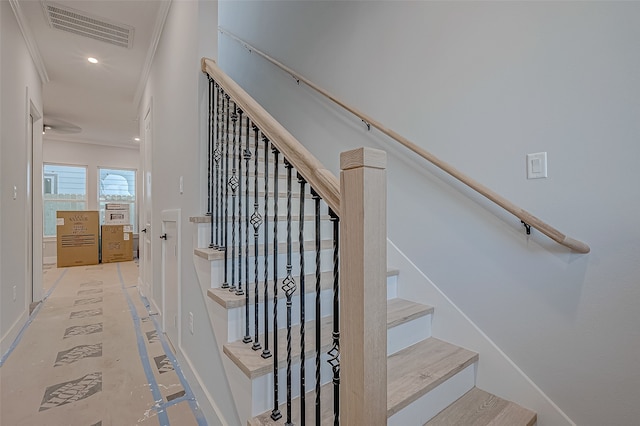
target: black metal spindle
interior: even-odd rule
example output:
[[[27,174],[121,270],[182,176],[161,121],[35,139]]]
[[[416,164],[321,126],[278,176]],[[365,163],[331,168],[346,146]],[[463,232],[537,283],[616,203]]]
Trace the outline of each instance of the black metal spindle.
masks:
[[[226,123],[225,128],[225,144],[223,144],[223,157],[225,161],[224,172],[224,198],[223,229],[223,237],[221,250],[224,250],[224,281],[220,288],[229,288],[228,275],[228,219],[229,175],[229,134],[230,106],[230,99],[229,95],[225,95],[226,103],[225,119]]]
[[[222,217],[224,202],[224,164],[223,160],[225,143],[225,135],[226,131],[225,124],[226,107],[225,105],[226,95],[222,89],[220,89],[219,116],[218,120],[219,126],[219,132],[217,144],[217,155],[219,166],[216,172],[218,176],[217,187],[217,199],[218,201],[216,227],[217,239],[216,249],[221,250],[224,242],[223,239],[223,234]]]
[[[300,274],[299,280],[300,284],[299,292],[300,298],[300,397],[301,425],[304,426],[306,421],[306,394],[305,349],[305,286],[304,231],[304,225],[305,199],[304,195],[306,182],[299,173],[297,175],[300,188],[299,223],[299,238]]]
[[[268,260],[268,247],[269,243],[268,236],[268,214],[269,210],[268,206],[269,196],[269,168],[268,164],[269,160],[269,141],[263,134],[264,154],[264,226],[264,245],[263,249],[264,265],[264,348],[261,357],[268,358],[272,355],[269,349],[269,325],[268,302],[268,284],[269,279]]]
[[[292,298],[293,294],[296,289],[296,284],[292,274],[292,238],[291,233],[292,211],[292,166],[285,158],[285,165],[287,172],[287,253],[286,275],[282,287],[286,297],[287,343],[287,366],[286,375],[287,393],[286,402],[287,406],[286,421],[286,425],[292,425]]]
[[[315,254],[316,268],[315,272],[316,276],[315,313],[315,349],[316,353],[315,372],[316,379],[315,386],[315,417],[317,425],[321,424],[321,403],[320,399],[321,385],[321,299],[321,243],[320,214],[320,197],[312,188],[312,197],[315,203]]]
[[[211,248],[219,248],[219,217],[220,213],[219,204],[220,199],[219,190],[219,181],[221,152],[220,152],[221,112],[221,91],[220,87],[216,82],[215,86],[216,94],[216,111],[215,124],[216,128],[215,137],[215,147],[213,156],[215,163],[215,174],[214,178],[215,184],[215,195],[213,201],[213,208],[211,230],[211,242],[209,246]],[[215,231],[214,228],[214,221],[215,223]]]
[[[331,365],[333,374],[334,406],[334,426],[339,425],[339,395],[340,373],[340,353],[339,305],[339,218],[332,209],[328,209],[333,227],[333,318],[332,347],[328,354],[329,358],[327,362]]]
[[[250,297],[249,276],[249,226],[250,222],[249,209],[249,197],[250,191],[249,182],[249,162],[251,158],[251,152],[249,148],[250,132],[250,120],[247,116],[246,122],[245,149],[243,155],[245,162],[245,227],[245,275],[246,279],[245,300],[245,335],[243,341],[245,343],[249,343],[253,340],[250,335],[249,314],[250,307],[249,304]]]
[[[277,283],[278,279],[278,203],[279,199],[278,188],[279,170],[278,172],[279,158],[279,152],[276,147],[272,144],[272,150],[274,157],[274,195],[273,199],[274,203],[274,227],[273,250],[273,331],[273,338],[274,342],[273,347],[274,358],[273,367],[273,376],[274,407],[270,416],[274,420],[279,420],[282,416],[279,409],[278,386],[278,317],[277,313],[278,303],[278,287]],[[267,254],[265,249],[265,256]]]
[[[258,184],[258,159],[259,129],[253,124],[254,138],[254,211],[251,217],[251,222],[254,228],[254,342],[252,346],[253,351],[261,349],[261,345],[259,341],[259,282],[258,261],[259,249],[258,245],[259,233],[259,228],[263,221],[259,212],[258,195],[259,197]]]
[[[209,99],[208,108],[208,130],[207,175],[207,216],[212,216],[212,192],[213,188],[212,175],[213,151],[213,144],[214,136],[213,131],[214,119],[213,115],[214,109],[213,104],[214,106],[213,79],[208,74],[208,101]],[[211,221],[211,227],[213,227],[213,221]]]
[[[242,121],[243,111],[239,108],[237,108],[238,114],[238,130],[237,135],[234,139],[234,166],[238,164],[237,173],[236,184],[238,188],[237,197],[237,216],[235,215],[236,209],[236,191],[234,191],[233,214],[233,228],[234,230],[237,222],[238,241],[237,239],[237,270],[238,276],[237,285],[235,289],[235,295],[244,295],[244,291],[242,287],[242,232],[241,228],[242,214],[242,133]],[[236,156],[235,141],[237,140],[238,146],[238,151]],[[233,245],[235,251],[235,238],[233,238],[234,242]]]
[[[237,170],[237,149],[238,131],[237,127],[238,117],[238,111],[237,106],[234,101],[233,111],[231,116],[232,124],[232,174],[228,181],[228,185],[232,192],[231,205],[232,214],[231,225],[231,257],[230,261],[231,265],[231,282],[228,290],[232,292],[236,291],[236,263],[235,265],[236,254],[236,201],[238,185]]]

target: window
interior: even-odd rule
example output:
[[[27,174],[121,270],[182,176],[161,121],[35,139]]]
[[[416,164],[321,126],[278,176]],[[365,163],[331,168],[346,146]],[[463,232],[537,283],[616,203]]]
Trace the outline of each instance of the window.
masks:
[[[106,203],[115,203],[129,205],[129,216],[130,224],[133,225],[133,231],[137,233],[137,224],[135,207],[136,203],[135,191],[136,187],[136,170],[117,169],[99,168],[99,190],[98,195],[99,199],[100,223],[104,225],[105,209]]]
[[[56,236],[57,231],[56,224],[56,212],[60,210],[86,210],[87,203],[86,172],[86,167],[58,165],[59,164],[44,164],[43,176],[44,202],[43,206],[44,230],[44,236]]]

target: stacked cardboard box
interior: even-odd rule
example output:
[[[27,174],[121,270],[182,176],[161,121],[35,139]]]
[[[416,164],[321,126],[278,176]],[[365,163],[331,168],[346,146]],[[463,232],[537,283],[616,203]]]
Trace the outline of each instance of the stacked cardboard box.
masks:
[[[99,218],[97,211],[57,211],[57,266],[61,267],[98,264],[99,258],[98,256]]]
[[[101,246],[102,258],[102,263],[129,261],[133,261],[133,234],[131,225],[102,225],[102,242]]]

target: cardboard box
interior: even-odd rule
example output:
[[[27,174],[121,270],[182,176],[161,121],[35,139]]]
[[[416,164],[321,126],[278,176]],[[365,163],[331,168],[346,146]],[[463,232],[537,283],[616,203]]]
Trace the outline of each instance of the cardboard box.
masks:
[[[99,260],[98,253],[99,246],[98,242],[99,232],[99,218],[98,211],[57,211],[57,266],[61,267],[98,264]]]
[[[128,204],[122,203],[105,203],[105,216],[104,223],[107,225],[130,225],[130,208]]]
[[[131,225],[102,225],[102,238],[101,242],[102,256],[102,263],[129,261],[133,261],[133,234]]]

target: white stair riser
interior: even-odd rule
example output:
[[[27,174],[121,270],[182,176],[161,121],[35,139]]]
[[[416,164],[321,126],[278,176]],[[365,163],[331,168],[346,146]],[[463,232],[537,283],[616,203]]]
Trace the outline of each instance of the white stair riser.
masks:
[[[387,426],[422,426],[428,421],[475,386],[476,367],[476,363],[474,363],[447,380],[429,392],[390,417],[387,421]]]
[[[387,356],[391,355],[400,351],[427,338],[431,337],[431,325],[432,315],[431,314],[420,317],[399,325],[388,330],[387,337]]]
[[[273,408],[273,373],[252,380],[252,416],[255,416]],[[305,384],[307,393],[315,388],[315,376],[316,372],[315,365],[315,355],[311,358],[305,360]],[[285,403],[287,398],[286,367],[278,369],[278,375],[278,394],[279,404]],[[297,398],[300,394],[300,362],[292,363],[292,398]],[[328,358],[326,354],[321,354],[321,384],[325,384],[332,380],[333,374],[331,367],[327,361]],[[283,417],[287,413],[282,413]]]
[[[398,276],[396,275],[391,275],[387,277],[387,300],[393,299],[398,297]]]
[[[286,215],[288,202],[286,194],[286,188],[279,185],[278,190],[279,195],[278,200],[278,215]],[[315,213],[315,202],[307,191],[305,195],[304,211],[307,215]],[[292,196],[291,205],[292,216],[299,216],[300,198],[297,193],[292,191]],[[274,210],[273,188],[270,184],[268,204],[268,213],[270,223],[274,215]],[[259,191],[258,204],[258,213],[264,218],[264,187]],[[246,201],[243,191],[242,200],[242,210],[239,210],[238,201],[239,196],[236,197],[236,215],[245,214],[246,210]],[[225,214],[225,204],[214,207],[214,212],[217,217],[224,218]],[[226,216],[230,218],[233,213],[232,197],[229,194],[229,200],[226,209]],[[253,215],[254,211],[254,194],[251,190],[249,204],[249,216]],[[327,215],[327,208],[325,203],[321,202],[320,214]]]
[[[193,239],[195,243],[194,248],[208,248],[211,240],[211,223],[199,223],[197,227],[197,232]],[[313,221],[306,220],[303,232],[303,237],[305,241],[315,241],[315,225]],[[333,226],[331,222],[327,220],[321,220],[321,239],[328,239],[332,238]],[[294,216],[291,223],[292,236],[292,246],[296,249],[299,245],[298,237],[299,233],[299,223]],[[287,240],[287,222],[281,219],[278,223],[278,241],[284,244]],[[246,242],[245,226],[245,220],[242,219],[243,228],[241,241],[236,221],[236,246],[241,242],[244,247]],[[249,223],[249,245],[253,246],[255,242],[255,238],[253,226]],[[264,244],[264,224],[258,229],[258,245]],[[269,244],[273,244],[273,221],[269,221],[268,234]],[[231,244],[232,236],[231,221],[229,221],[228,228],[228,236],[229,244]],[[220,231],[218,229],[218,237]],[[243,254],[245,249],[243,248]]]
[[[224,280],[224,260],[210,261],[212,269],[212,288],[220,288]],[[333,271],[333,254],[331,250],[323,250],[321,253],[321,272]],[[278,253],[278,260],[277,269],[279,280],[287,276],[287,258],[286,254]],[[305,274],[311,274],[315,273],[315,253],[307,251],[304,256],[305,260]],[[254,258],[249,258],[249,288],[252,290],[255,284],[255,263]],[[300,258],[298,253],[292,253],[292,276],[297,277],[300,271]],[[264,282],[264,256],[258,257],[258,278],[261,286]],[[268,274],[268,279],[273,281],[273,257],[269,257]],[[227,279],[229,284],[232,285],[231,260],[231,256],[229,256],[227,271]],[[242,268],[242,277],[243,287],[246,287],[247,278],[245,266],[243,261]],[[235,276],[235,280],[236,286],[239,280],[237,259],[234,259],[236,269]],[[315,281],[312,283],[307,282],[306,285],[315,285]],[[295,283],[298,284],[297,278]]]
[[[245,335],[245,306],[228,309],[228,326],[227,341],[232,342],[242,339]],[[321,292],[321,317],[325,317],[332,314],[333,304],[333,292],[329,290],[325,290]],[[278,325],[279,333],[284,336],[286,332],[286,299],[278,299]],[[315,319],[315,293],[307,293],[305,297],[305,318],[307,322]],[[292,326],[300,324],[300,302],[299,295],[297,294],[292,297]],[[249,328],[251,338],[255,333],[254,329],[255,319],[255,306],[253,303],[253,291],[250,296]],[[260,302],[258,305],[259,311],[259,334],[264,334],[264,303]],[[268,306],[269,330],[273,330],[273,301],[270,300]],[[273,346],[272,341],[269,346]]]

